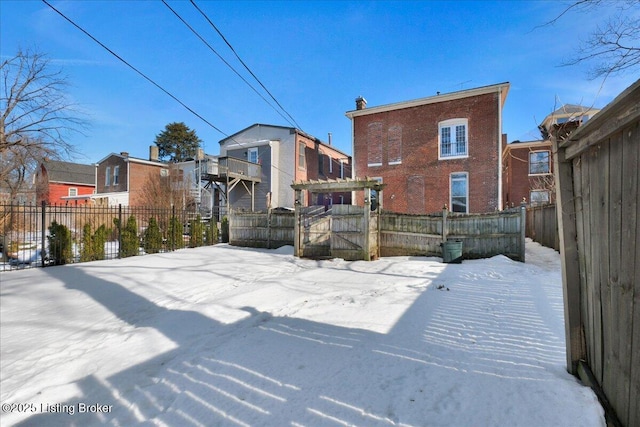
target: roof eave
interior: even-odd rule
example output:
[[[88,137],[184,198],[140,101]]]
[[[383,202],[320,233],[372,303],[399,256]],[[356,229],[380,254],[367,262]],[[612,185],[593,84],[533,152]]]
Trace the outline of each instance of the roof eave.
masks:
[[[345,115],[350,119],[360,116],[414,107],[424,105],[437,103],[460,99],[497,92],[501,93],[501,106],[506,101],[506,97],[510,87],[510,82],[504,82],[498,84],[438,95],[406,101],[357,110],[346,111]]]

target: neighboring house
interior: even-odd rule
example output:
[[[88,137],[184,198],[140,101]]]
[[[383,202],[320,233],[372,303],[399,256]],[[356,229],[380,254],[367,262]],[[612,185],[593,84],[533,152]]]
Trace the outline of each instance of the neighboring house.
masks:
[[[175,167],[182,172],[183,184],[194,201],[197,210],[203,218],[209,218],[213,215],[219,217],[219,211],[221,195],[221,188],[208,181],[208,176],[218,171],[218,156],[206,155],[202,149],[199,149],[196,159],[183,162],[176,163]]]
[[[519,206],[522,202],[534,204],[550,203],[554,201],[554,184],[551,140],[536,140],[534,141],[516,141],[506,145],[503,154],[503,205],[506,207]]]
[[[503,157],[503,203],[505,207],[517,205],[523,202],[531,204],[555,203],[555,184],[553,174],[553,156],[549,136],[552,132],[562,138],[567,135],[587,121],[601,110],[589,107],[567,104],[549,114],[538,127],[541,133],[543,140],[527,141],[515,141],[504,146]]]
[[[153,179],[154,177],[169,176],[169,164],[158,161],[157,152],[157,147],[151,147],[149,160],[131,157],[126,151],[119,154],[111,153],[96,164],[96,193],[94,197],[97,203],[110,206],[144,206],[144,187],[148,179]]]
[[[502,126],[502,110],[510,86],[507,82],[494,85],[368,108],[363,97],[356,98],[356,109],[345,114],[352,121],[355,176],[376,178],[386,184],[382,200],[375,200],[386,210],[403,213],[423,214],[439,211],[446,205],[454,212],[469,213],[491,212],[502,208],[502,174],[501,156],[503,143]]]
[[[296,128],[262,124],[254,124],[220,141],[219,172],[241,170],[241,174],[235,175],[233,181],[229,181],[225,188],[225,196],[230,207],[235,209],[258,210],[281,207],[293,208],[294,204],[294,192],[290,185],[295,181],[308,180],[322,180],[351,177],[351,158],[331,145]],[[310,204],[351,204],[351,193],[330,193],[314,196]]]
[[[69,203],[80,204],[85,204],[91,201],[91,197],[95,191],[95,165],[81,164],[61,161],[45,160],[38,167],[35,178],[37,203],[56,204],[65,204]]]
[[[538,127],[541,132],[543,140],[549,140],[549,134],[552,130],[554,126],[562,125],[566,123],[571,123],[581,125],[587,122],[592,117],[601,110],[599,109],[571,104],[566,104],[549,114]],[[568,126],[568,129],[573,129],[573,126]]]

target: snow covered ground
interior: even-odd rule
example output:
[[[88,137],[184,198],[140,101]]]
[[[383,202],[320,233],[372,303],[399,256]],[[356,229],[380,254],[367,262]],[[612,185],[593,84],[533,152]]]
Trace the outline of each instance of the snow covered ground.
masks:
[[[249,426],[604,426],[604,414],[594,394],[566,372],[559,255],[555,252],[528,241],[526,265],[501,257],[444,265],[439,258],[395,257],[369,262],[317,261],[294,258],[290,247],[269,251],[218,245],[163,254],[38,269],[0,272],[1,425],[82,426],[94,425]]]

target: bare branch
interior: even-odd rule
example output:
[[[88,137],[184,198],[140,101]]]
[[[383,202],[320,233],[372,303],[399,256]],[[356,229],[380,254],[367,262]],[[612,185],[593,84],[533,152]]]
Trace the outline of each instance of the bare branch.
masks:
[[[16,192],[28,185],[28,178],[34,173],[37,166],[44,158],[59,158],[72,155],[76,151],[67,138],[74,133],[82,133],[87,128],[87,124],[76,105],[68,101],[66,91],[68,87],[67,81],[61,70],[52,68],[45,55],[31,50],[19,50],[15,56],[2,62],[0,66],[0,152],[0,187],[9,190],[11,196],[15,198]]]

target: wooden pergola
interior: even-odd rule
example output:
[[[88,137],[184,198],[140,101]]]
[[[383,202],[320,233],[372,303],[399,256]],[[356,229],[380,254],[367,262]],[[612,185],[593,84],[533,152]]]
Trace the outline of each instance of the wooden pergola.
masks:
[[[324,193],[341,192],[364,191],[363,230],[370,230],[371,218],[371,193],[374,189],[378,194],[379,199],[385,185],[377,180],[366,177],[364,178],[325,180],[318,180],[300,181],[294,182],[291,186],[295,191],[295,223],[294,252],[295,256],[301,257],[303,252],[301,242],[300,216],[303,205],[303,191],[308,191],[312,193]],[[370,245],[370,232],[364,232],[363,256],[362,259],[367,260],[371,260]]]

